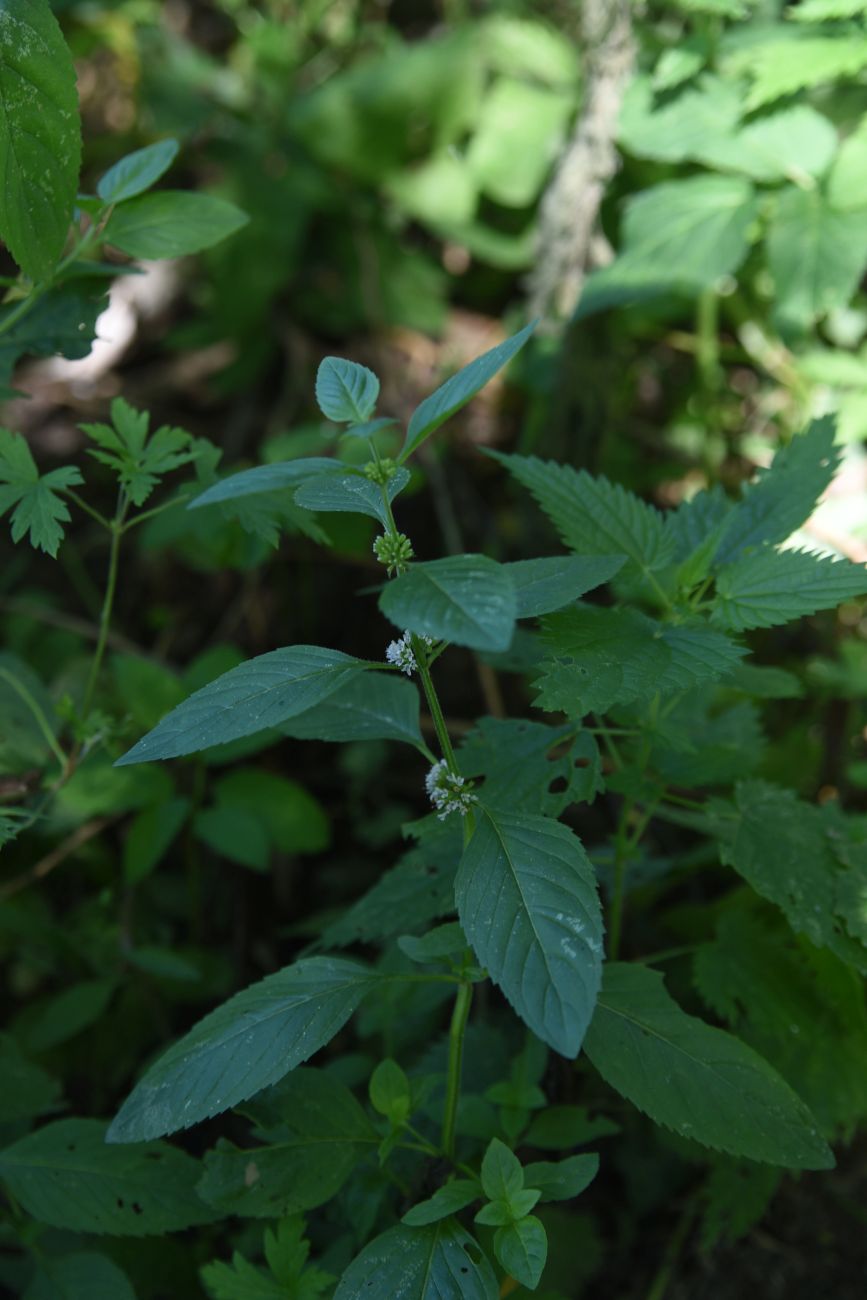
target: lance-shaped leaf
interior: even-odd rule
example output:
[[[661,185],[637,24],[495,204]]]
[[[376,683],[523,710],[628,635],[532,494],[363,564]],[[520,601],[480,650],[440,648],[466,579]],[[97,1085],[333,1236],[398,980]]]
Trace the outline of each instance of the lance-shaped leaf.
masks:
[[[373,414],[380,389],[379,379],[373,372],[363,365],[339,357],[325,357],[318,369],[315,388],[316,401],[324,415],[333,422],[360,425],[367,423]]]
[[[821,610],[834,608],[843,601],[867,595],[867,567],[844,559],[838,560],[804,551],[775,549],[768,547],[742,558],[719,572],[716,587],[716,603],[712,616],[713,621],[728,629],[738,631],[751,628],[775,626]]]
[[[198,1161],[165,1143],[136,1144],[122,1147],[106,1145],[106,1123],[89,1119],[63,1119],[47,1125],[0,1151],[0,1177],[18,1203],[40,1222],[75,1231],[132,1236],[159,1234],[210,1221],[215,1216],[194,1190],[201,1171]]]
[[[585,1052],[607,1083],[657,1123],[713,1149],[783,1167],[817,1169],[833,1167],[834,1159],[805,1104],[763,1058],[736,1038],[685,1013],[667,994],[661,975],[645,966],[608,962],[594,1020],[585,1039]]]
[[[571,1199],[580,1194],[593,1180],[598,1172],[599,1157],[594,1153],[571,1156],[558,1162],[534,1162],[524,1166],[524,1181],[527,1187],[541,1190],[541,1201],[557,1201]]]
[[[532,1032],[564,1056],[576,1057],[593,1012],[601,976],[603,927],[593,868],[577,836],[561,824],[546,817],[484,810],[461,861],[456,881],[456,898],[461,924],[479,960]]]
[[[126,155],[111,167],[100,179],[97,185],[97,194],[107,204],[118,204],[130,199],[147,190],[169,169],[178,152],[178,142],[173,139],[165,139]]]
[[[283,489],[295,490],[303,483],[324,473],[338,472],[341,467],[333,460],[322,457],[311,457],[259,466],[234,474],[211,486],[189,503],[187,509],[193,509],[250,496],[274,492]]]
[[[299,739],[316,739],[335,742],[371,739],[391,739],[417,746],[423,744],[419,722],[419,696],[417,688],[404,678],[385,673],[370,673],[363,677],[350,679],[319,704],[294,717],[280,728],[283,734]]]
[[[475,1241],[454,1219],[446,1219],[427,1227],[410,1227],[402,1224],[390,1229],[370,1242],[344,1272],[333,1300],[370,1300],[373,1295],[388,1296],[390,1300],[496,1300],[499,1291],[492,1268]]]
[[[533,1290],[538,1284],[547,1259],[547,1234],[541,1221],[532,1214],[499,1227],[494,1237],[494,1250],[498,1261],[505,1271],[523,1286]]]
[[[509,646],[513,632],[517,606],[516,593],[506,567],[483,555],[467,554],[413,565],[384,588],[379,603],[383,613],[399,628],[481,650],[503,651]]]
[[[0,235],[24,273],[35,281],[48,277],[61,253],[69,228],[80,166],[81,140],[75,71],[72,58],[48,0],[30,0],[25,6],[13,0],[0,0],[0,99],[3,111],[3,127],[0,133]]]
[[[536,321],[479,357],[462,369],[421,403],[412,415],[400,458],[403,462],[412,453],[441,425],[465,405],[511,360],[530,338],[536,326]]]
[[[312,511],[331,512],[351,512],[360,513],[376,519],[386,528],[390,525],[381,487],[358,471],[345,470],[346,472],[330,472],[308,480],[299,487],[295,495],[296,504]],[[388,502],[392,502],[408,483],[410,478],[409,472],[401,467],[389,480],[386,487]]]
[[[108,1141],[121,1143],[142,1140],[177,1131],[230,1108],[275,1083],[296,1066],[304,1062],[340,1030],[377,978],[358,963],[331,957],[315,957],[299,961],[240,992],[202,1020],[151,1067],[121,1107],[108,1132]]]
[[[517,617],[521,619],[541,616],[559,609],[607,581],[618,572],[626,561],[626,556],[550,557],[509,563],[505,567],[515,587],[517,596]]]
[[[250,218],[233,204],[216,196],[186,191],[164,190],[135,198],[115,209],[103,233],[104,240],[135,258],[150,259],[166,259],[189,255],[214,246],[246,225]]]
[[[245,737],[278,725],[314,706],[367,667],[365,663],[341,652],[313,646],[293,646],[270,652],[245,662],[194,693],[172,711],[117,762],[118,766],[186,755],[214,745]]]

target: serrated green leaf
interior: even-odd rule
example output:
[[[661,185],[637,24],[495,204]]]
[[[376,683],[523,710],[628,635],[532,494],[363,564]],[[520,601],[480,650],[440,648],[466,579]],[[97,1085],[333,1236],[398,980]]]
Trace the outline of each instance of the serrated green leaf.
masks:
[[[53,1122],[0,1151],[0,1176],[18,1203],[40,1222],[75,1231],[132,1236],[159,1234],[210,1221],[214,1216],[194,1191],[200,1170],[196,1160],[163,1142],[120,1147],[106,1144],[106,1123],[87,1119],[66,1119]]]
[[[283,734],[299,739],[315,739],[336,742],[359,740],[386,739],[401,741],[417,747],[422,744],[419,720],[419,696],[417,688],[410,682],[398,676],[384,673],[369,673],[362,678],[351,679],[328,696],[325,701],[297,715],[279,728]]]
[[[218,197],[197,192],[165,190],[135,198],[115,209],[103,232],[103,239],[136,259],[171,259],[196,253],[220,243],[247,224],[250,218],[232,203]]]
[[[317,403],[325,416],[334,422],[357,425],[366,423],[372,417],[380,391],[380,382],[376,375],[365,366],[337,357],[326,357],[318,368],[315,390]]]
[[[117,1143],[136,1141],[177,1131],[234,1106],[272,1084],[306,1060],[337,1033],[375,982],[377,978],[357,963],[333,957],[314,957],[297,962],[241,991],[203,1019],[150,1067],[122,1106],[108,1131],[108,1140]]]
[[[49,356],[59,353],[70,359],[81,359],[89,354],[95,335],[97,319],[105,304],[105,284],[92,280],[87,286],[65,284],[42,295],[26,315],[3,331],[0,337],[0,396],[10,396],[14,392],[9,387],[16,362],[24,355]],[[14,303],[0,307],[0,328],[18,305]]]
[[[239,1251],[234,1251],[231,1263],[216,1260],[202,1267],[200,1271],[203,1285],[212,1300],[286,1300],[287,1292],[285,1287],[276,1280],[248,1261]]]
[[[279,724],[313,707],[366,668],[366,663],[340,652],[313,646],[294,646],[266,653],[245,662],[194,693],[172,711],[117,762],[116,766],[180,756],[256,733]]]
[[[566,1057],[576,1057],[592,1013],[600,978],[602,955],[602,921],[593,869],[576,835],[550,818],[484,809],[461,859],[454,890],[461,924],[479,960],[533,1033]]]
[[[31,0],[25,7],[13,0],[0,0],[0,87],[4,124],[0,137],[0,173],[4,177],[0,197],[0,235],[23,272],[35,282],[48,278],[60,256],[69,230],[81,156],[81,137],[75,71],[71,55],[48,0]]]
[[[515,587],[517,598],[517,619],[537,617],[557,610],[607,581],[622,568],[626,558],[622,556],[590,556],[586,557],[555,557],[513,562],[504,566]]]
[[[746,71],[753,82],[745,102],[745,111],[751,111],[775,100],[803,89],[856,76],[867,64],[867,38],[850,32],[840,36],[825,36],[797,33],[798,39],[793,39],[794,33],[774,38],[780,28],[771,27],[769,38],[746,45],[728,60],[732,72]]]
[[[412,1228],[402,1224],[388,1230],[369,1243],[343,1273],[333,1300],[368,1300],[375,1291],[396,1300],[497,1300],[498,1289],[493,1270],[472,1237],[454,1219],[447,1219],[427,1227]]]
[[[758,1054],[734,1037],[686,1014],[667,994],[661,975],[644,966],[607,962],[596,1013],[585,1040],[585,1052],[608,1084],[660,1125],[713,1149],[786,1168],[832,1168],[833,1157],[804,1103]]]
[[[360,1159],[375,1147],[380,1139],[358,1102],[344,1084],[324,1071],[299,1067],[242,1109],[264,1130],[265,1144],[240,1148],[222,1139],[204,1158],[204,1171],[196,1189],[203,1200],[226,1214],[269,1217],[315,1209],[336,1195]]]
[[[778,551],[768,546],[720,570],[716,585],[716,601],[712,614],[712,621],[732,631],[776,626],[821,610],[834,608],[844,601],[867,595],[867,567],[844,559],[838,560],[804,551],[788,550]]]
[[[544,1227],[539,1219],[531,1215],[516,1222],[498,1228],[494,1240],[494,1251],[497,1259],[505,1272],[530,1290],[534,1290],[539,1283],[547,1258],[547,1236]]]
[[[529,457],[491,453],[530,491],[542,509],[552,521],[565,544],[580,555],[591,556],[625,555],[630,563],[622,572],[649,574],[665,567],[672,559],[672,546],[665,534],[663,517],[658,511],[618,485],[611,484],[603,477],[594,477],[566,466]]]
[[[411,417],[400,458],[403,462],[441,425],[465,405],[511,360],[530,338],[536,327],[535,321],[505,341],[475,359],[451,378],[420,404]]]
[[[532,1162],[524,1167],[524,1181],[528,1187],[540,1190],[542,1201],[560,1201],[574,1198],[587,1188],[598,1172],[599,1158],[595,1153],[572,1156],[558,1162]]]
[[[97,194],[107,204],[116,204],[124,202],[146,191],[169,169],[178,153],[179,145],[175,139],[166,139],[132,152],[121,159],[105,172],[97,184]]]
[[[483,555],[459,555],[413,565],[384,588],[379,601],[382,612],[399,628],[481,650],[506,650],[514,630],[517,604],[515,591],[506,567]]]
[[[82,484],[83,480],[79,469],[71,466],[57,468],[41,476],[24,437],[5,429],[0,429],[0,516],[11,509],[12,539],[17,543],[27,534],[32,545],[54,557],[64,534],[63,526],[71,517],[66,503],[57,491]]]
[[[165,474],[195,460],[202,451],[184,429],[163,426],[149,436],[150,415],[134,408],[120,396],[111,403],[113,427],[102,423],[86,423],[79,426],[100,449],[89,449],[89,454],[115,471],[123,488],[134,505],[141,506]]]
[[[513,811],[539,812],[556,818],[570,803],[585,799],[590,802],[602,785],[599,755],[594,738],[586,733],[576,736],[574,726],[553,727],[524,719],[482,718],[461,743],[458,753],[459,768],[465,777],[484,777],[483,798],[486,805]]]
[[[43,1114],[55,1108],[60,1094],[60,1084],[42,1068],[27,1059],[16,1041],[10,1035],[0,1034],[0,1124],[11,1124]]]
[[[294,490],[304,482],[321,474],[334,472],[339,469],[338,462],[319,456],[263,465],[239,472],[210,486],[188,504],[187,509],[193,509],[286,489]]]
[[[82,1251],[51,1258],[41,1252],[36,1274],[23,1296],[22,1300],[136,1300],[136,1295],[126,1275],[116,1263],[108,1257],[92,1251]]]
[[[380,486],[359,472],[350,471],[342,473],[333,471],[308,480],[300,485],[295,494],[295,502],[310,511],[359,513],[376,519],[387,529],[390,522],[383,500],[383,494]],[[408,470],[401,468],[388,480],[386,490],[389,503],[405,488],[411,477]]]
[[[402,1218],[402,1223],[412,1227],[423,1227],[454,1215],[480,1198],[481,1193],[478,1183],[469,1179],[454,1179],[440,1188],[427,1200],[414,1205]]]
[[[822,189],[791,186],[781,194],[769,227],[767,239],[768,266],[775,284],[774,319],[783,332],[802,333],[820,316],[847,303],[857,288],[867,262],[867,227],[862,210],[842,211],[833,208]],[[867,45],[865,41],[865,64],[867,60]]]

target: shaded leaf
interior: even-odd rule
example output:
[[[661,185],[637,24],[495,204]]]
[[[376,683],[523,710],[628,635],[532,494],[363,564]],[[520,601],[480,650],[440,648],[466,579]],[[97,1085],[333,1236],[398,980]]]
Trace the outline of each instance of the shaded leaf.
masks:
[[[832,609],[844,601],[867,595],[867,566],[796,550],[778,550],[768,547],[736,561],[719,572],[716,587],[716,602],[711,616],[715,623],[734,631],[778,625],[824,609]]]
[[[326,357],[321,363],[317,372],[315,391],[317,403],[325,416],[334,422],[361,425],[372,418],[381,386],[376,375],[365,366],[337,357]]]
[[[383,495],[381,487],[362,473],[348,470],[342,473],[333,471],[307,480],[298,487],[295,496],[296,504],[312,511],[329,512],[351,512],[363,514],[378,520],[385,528],[389,528],[389,519],[383,501]],[[410,478],[409,471],[401,468],[388,480],[386,491],[390,504],[406,486]]]
[[[515,587],[517,598],[517,619],[536,617],[557,610],[610,579],[625,563],[624,556],[593,556],[589,557],[555,557],[513,562],[504,566]]]
[[[67,504],[57,491],[81,484],[83,479],[79,469],[71,466],[57,468],[41,476],[24,437],[0,428],[0,515],[11,509],[12,539],[17,543],[27,534],[32,545],[54,557],[64,534],[63,524],[71,519]]]
[[[247,224],[249,217],[233,204],[215,196],[196,192],[165,190],[135,198],[115,209],[103,232],[103,239],[134,258],[151,260],[178,257],[196,253],[221,242]]]
[[[107,204],[119,204],[147,190],[169,169],[178,153],[178,142],[173,139],[166,139],[132,152],[121,159],[106,171],[97,183],[97,194]]]
[[[492,1268],[472,1237],[453,1219],[447,1219],[428,1227],[414,1228],[401,1225],[390,1229],[369,1243],[343,1273],[333,1300],[370,1300],[371,1288],[395,1300],[497,1300],[498,1289]]]
[[[419,697],[417,688],[410,682],[395,675],[383,673],[370,673],[361,678],[351,679],[330,694],[326,700],[299,714],[279,727],[283,734],[299,739],[314,739],[338,742],[371,739],[391,739],[417,746],[422,743],[419,721]]]
[[[516,595],[506,567],[483,555],[458,555],[429,562],[413,564],[407,571],[388,583],[381,594],[379,603],[383,613],[399,628],[481,650],[505,650],[510,643],[516,616]]]

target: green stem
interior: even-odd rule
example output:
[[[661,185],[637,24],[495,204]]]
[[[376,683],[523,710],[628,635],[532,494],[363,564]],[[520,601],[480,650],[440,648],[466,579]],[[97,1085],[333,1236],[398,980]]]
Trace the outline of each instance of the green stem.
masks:
[[[696,332],[697,338],[696,357],[700,381],[705,392],[710,395],[718,389],[720,377],[719,336],[719,297],[713,288],[708,288],[701,293],[698,300],[696,318]]]
[[[442,1133],[442,1144],[445,1155],[452,1161],[454,1157],[457,1109],[459,1101],[464,1040],[472,998],[473,988],[472,984],[464,983],[458,989],[449,1031],[449,1046],[445,1104]]]
[[[123,525],[122,532],[126,532],[174,507],[182,504],[189,499],[189,494],[185,493],[144,512],[137,514]]]
[[[68,758],[60,746],[41,707],[24,685],[12,674],[5,669],[0,668],[0,679],[4,680],[25,704],[32,715],[49,747],[59,763],[62,770],[66,769]]]
[[[429,711],[431,716],[444,759],[453,773],[460,774],[457,765],[442,709],[429,670],[425,648],[418,637],[412,637],[412,646]]]
[[[100,618],[98,637],[85,692],[82,710],[82,719],[86,721],[91,709],[95,690],[105,651],[113,609],[118,574],[120,546],[127,505],[125,496],[121,493],[115,517],[110,526],[111,539],[108,574]]]

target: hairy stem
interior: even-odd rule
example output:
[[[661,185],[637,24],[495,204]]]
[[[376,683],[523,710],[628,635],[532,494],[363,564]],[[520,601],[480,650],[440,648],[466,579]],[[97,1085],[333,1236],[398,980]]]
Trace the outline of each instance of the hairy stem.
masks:
[[[442,1145],[445,1154],[450,1160],[454,1158],[457,1109],[459,1101],[464,1041],[473,992],[473,985],[469,983],[461,983],[457,993],[449,1031],[449,1047],[445,1105],[442,1132]]]

